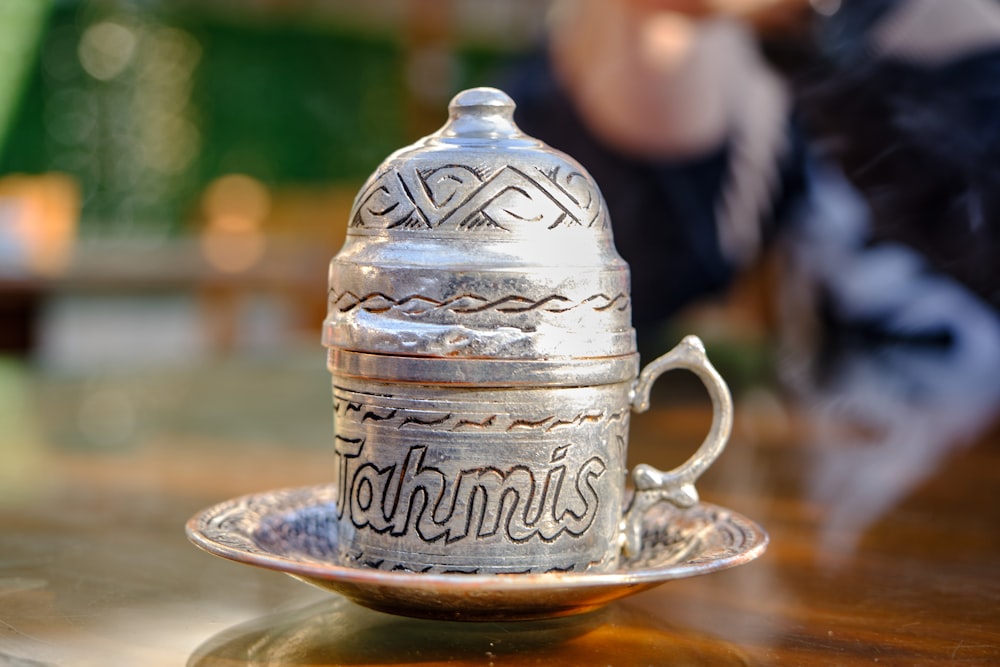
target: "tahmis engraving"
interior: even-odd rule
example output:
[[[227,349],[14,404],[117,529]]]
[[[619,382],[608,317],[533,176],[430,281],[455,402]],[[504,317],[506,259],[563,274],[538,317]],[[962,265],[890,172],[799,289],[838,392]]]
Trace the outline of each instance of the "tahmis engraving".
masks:
[[[335,451],[337,470],[336,502],[340,519],[346,513],[357,528],[399,536],[414,534],[428,544],[442,540],[448,544],[462,540],[501,538],[518,544],[536,539],[549,543],[564,535],[577,538],[585,534],[599,513],[600,495],[595,483],[607,472],[607,463],[599,456],[592,456],[578,465],[569,466],[568,455],[571,443],[553,448],[548,464],[537,468],[519,464],[504,468],[488,466],[462,469],[451,475],[428,462],[427,446],[412,445],[400,461],[381,467],[364,458],[365,438],[344,438],[337,435]]]

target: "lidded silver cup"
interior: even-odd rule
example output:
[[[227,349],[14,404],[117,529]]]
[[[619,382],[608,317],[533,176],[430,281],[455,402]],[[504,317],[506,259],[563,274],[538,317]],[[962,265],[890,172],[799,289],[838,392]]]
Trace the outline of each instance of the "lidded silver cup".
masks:
[[[623,551],[637,550],[641,513],[652,503],[667,499],[684,507],[698,500],[692,484],[724,447],[732,421],[728,391],[693,337],[648,366],[637,379],[638,357],[632,325],[628,267],[615,250],[608,213],[598,187],[583,167],[568,156],[522,133],[513,122],[514,102],[499,89],[479,88],[461,92],[450,104],[448,121],[439,131],[389,156],[359,191],[351,211],[346,242],[330,264],[328,313],[323,333],[333,385],[339,559],[345,565],[417,572],[510,573],[615,569]],[[667,474],[642,465],[632,473],[636,492],[624,513],[629,410],[646,408],[650,383],[664,370],[685,367],[702,377],[716,406],[711,433],[693,458]]]

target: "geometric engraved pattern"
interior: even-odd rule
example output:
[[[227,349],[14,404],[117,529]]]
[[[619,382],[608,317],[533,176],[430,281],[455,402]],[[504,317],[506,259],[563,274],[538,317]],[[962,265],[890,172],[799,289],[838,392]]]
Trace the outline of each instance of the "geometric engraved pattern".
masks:
[[[604,228],[608,223],[601,198],[589,179],[581,172],[557,166],[546,171],[536,167],[527,170],[506,164],[491,174],[484,168],[452,164],[432,168],[383,171],[360,193],[349,224],[355,228],[420,230],[434,229],[511,231],[513,226],[526,223],[549,229],[568,227]]]
[[[539,299],[530,299],[522,296],[512,295],[491,299],[475,294],[463,294],[440,300],[418,294],[410,294],[406,296],[395,298],[382,292],[373,292],[360,296],[348,290],[336,294],[331,289],[329,299],[330,307],[344,313],[357,308],[375,314],[390,312],[416,317],[428,314],[447,312],[461,315],[481,313],[490,311],[500,313],[521,313],[536,310],[552,313],[565,313],[584,305],[597,312],[613,311],[622,312],[629,308],[630,302],[628,295],[621,292],[611,296],[601,293],[590,296],[578,302],[560,295],[552,295]]]

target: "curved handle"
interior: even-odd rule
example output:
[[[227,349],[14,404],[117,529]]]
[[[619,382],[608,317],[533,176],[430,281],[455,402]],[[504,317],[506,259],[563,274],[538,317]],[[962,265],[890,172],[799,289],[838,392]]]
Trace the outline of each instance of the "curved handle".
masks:
[[[713,419],[709,433],[696,452],[685,462],[673,470],[664,472],[645,464],[640,464],[631,472],[636,492],[622,518],[621,527],[623,553],[627,557],[637,555],[641,545],[641,528],[643,515],[650,507],[659,502],[668,501],[682,508],[691,506],[698,502],[698,495],[693,483],[715,460],[724,449],[731,432],[733,420],[733,407],[731,395],[725,382],[708,360],[702,340],[695,336],[686,336],[675,348],[651,362],[643,369],[633,389],[631,401],[633,411],[642,412],[648,409],[652,384],[666,371],[677,369],[690,370],[702,380],[711,398],[713,406]]]

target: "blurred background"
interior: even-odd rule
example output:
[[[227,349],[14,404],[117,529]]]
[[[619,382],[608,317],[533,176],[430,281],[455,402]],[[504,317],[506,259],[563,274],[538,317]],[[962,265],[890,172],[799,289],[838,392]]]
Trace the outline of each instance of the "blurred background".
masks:
[[[643,358],[662,353],[684,333],[699,333],[737,396],[740,438],[790,429],[790,394],[823,424],[865,423],[865,456],[895,462],[904,448],[914,469],[905,474],[874,464],[874,481],[817,466],[832,497],[847,483],[881,488],[872,506],[886,505],[919,481],[955,445],[992,424],[1000,401],[997,263],[996,110],[1000,101],[988,75],[999,60],[1000,13],[994,0],[960,0],[943,20],[925,0],[645,0],[544,2],[529,0],[2,0],[0,9],[0,496],[17,497],[54,451],[126,452],[147,444],[200,440],[324,447],[330,438],[328,378],[318,337],[326,305],[326,264],[342,243],[349,209],[359,185],[389,153],[442,125],[449,97],[468,86],[501,85],[517,98],[521,127],[578,158],[593,173],[609,202],[619,248],[630,263]],[[694,381],[676,380],[696,400],[704,400]],[[800,439],[823,443],[830,436],[821,429]],[[656,130],[687,127],[681,141]],[[901,478],[890,493],[878,474]],[[669,103],[671,116],[642,116]]]
[[[44,430],[48,442],[111,449],[142,441],[142,429],[155,428],[158,414],[226,427],[246,422],[252,438],[269,440],[267,424],[300,424],[309,434],[271,433],[274,438],[325,443],[329,435],[327,382],[320,383],[301,420],[248,417],[255,411],[246,405],[226,407],[228,390],[254,383],[258,371],[272,389],[280,386],[280,376],[322,378],[326,372],[318,336],[326,305],[326,264],[342,243],[352,199],[361,183],[390,152],[442,125],[450,96],[463,88],[495,81],[500,67],[538,41],[547,3],[524,0],[514,2],[393,0],[256,0],[252,1],[6,0],[0,4],[0,217],[0,404],[7,413],[0,456],[11,457],[26,429]],[[205,366],[214,364],[224,386],[204,388]],[[216,400],[184,400],[196,386]],[[5,460],[5,473],[19,468]]]
[[[708,494],[763,522],[775,539],[834,573],[826,580],[803,568],[799,585],[781,580],[787,561],[762,559],[757,588],[721,598],[793,601],[816,585],[840,591],[839,570],[896,508],[914,525],[949,492],[973,486],[954,476],[955,462],[984,476],[968,498],[995,515],[986,469],[961,452],[997,449],[1000,397],[1000,7],[998,0],[246,0],[0,0],[0,576],[4,609],[31,623],[0,622],[0,655],[47,656],[56,664],[106,664],[110,643],[91,639],[89,663],[71,646],[81,626],[117,638],[113,655],[192,648],[223,626],[274,610],[279,595],[189,547],[180,526],[196,509],[238,494],[329,481],[330,385],[319,334],[326,307],[326,266],[343,241],[352,200],[363,181],[389,153],[442,126],[449,98],[465,87],[496,84],[514,95],[520,127],[574,156],[592,173],[607,199],[619,251],[632,266],[634,309],[644,363],[687,334],[699,334],[734,393],[737,414],[731,447],[704,479]],[[707,429],[706,398],[696,379],[673,373],[657,383],[653,411],[633,418],[633,461],[687,456]],[[961,525],[995,555],[997,534],[979,530],[985,522],[950,522],[933,548],[947,551]],[[785,646],[800,644],[801,610],[825,608],[808,597],[775,634]],[[910,544],[893,532],[899,551],[883,558],[894,570]],[[706,628],[720,625],[715,611],[703,614]]]
[[[208,353],[275,345],[300,332],[314,339],[324,310],[323,267],[342,241],[347,213],[358,186],[388,153],[442,124],[448,100],[457,90],[491,80],[499,63],[537,38],[545,3],[375,1],[137,2],[96,0],[11,0],[0,5],[0,47],[5,65],[0,71],[0,276],[3,285],[0,348],[60,366],[134,354],[147,362],[166,354],[177,361]]]

